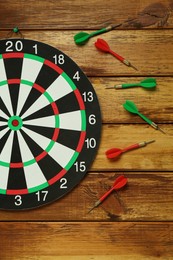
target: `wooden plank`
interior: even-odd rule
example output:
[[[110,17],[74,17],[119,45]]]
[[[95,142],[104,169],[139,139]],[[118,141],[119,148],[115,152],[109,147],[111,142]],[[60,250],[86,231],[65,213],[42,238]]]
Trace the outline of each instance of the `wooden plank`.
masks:
[[[2,28],[13,28],[14,25],[18,25],[21,28],[34,29],[40,28],[41,30],[46,29],[74,29],[93,28],[98,29],[106,26],[109,24],[123,23],[122,28],[131,28],[140,29],[144,27],[146,28],[151,26],[156,28],[162,26],[172,28],[173,26],[173,20],[171,14],[173,7],[172,1],[162,0],[158,2],[155,0],[151,0],[139,1],[131,0],[127,2],[110,0],[106,4],[102,1],[97,0],[95,1],[89,0],[87,3],[79,0],[73,1],[68,0],[64,2],[62,1],[48,1],[44,0],[40,1],[36,1],[32,0],[24,1],[17,0],[17,1],[6,0],[5,5],[2,1],[0,4],[0,16],[2,19],[0,26]],[[128,18],[130,21],[125,23]]]
[[[85,222],[67,223],[66,222],[58,223],[46,222],[48,223],[29,223],[0,223],[1,233],[1,242],[0,247],[1,259],[21,260],[26,259],[66,259],[72,257],[76,259],[97,259],[103,257],[100,259],[126,259],[130,260],[137,259],[147,259],[151,260],[160,258],[168,260],[172,260],[173,242],[173,223],[167,222],[152,223],[136,222],[118,223],[114,222],[106,223],[103,222],[99,223],[89,222],[86,224]]]
[[[127,100],[131,100],[135,102],[139,109],[139,111],[148,117],[153,121],[157,123],[173,123],[173,91],[172,93],[173,85],[173,77],[157,77],[156,75],[157,87],[153,90],[148,90],[148,91],[143,88],[139,88],[119,89],[120,90],[111,89],[109,90],[105,88],[124,83],[140,82],[145,77],[111,77],[113,78],[105,77],[95,77],[89,78],[98,96],[102,113],[102,117],[103,123],[143,123],[144,121],[139,117],[128,112],[123,108],[122,104]]]
[[[79,185],[63,198],[46,206],[34,210],[17,212],[0,211],[0,221],[9,221],[13,220],[18,221],[59,221],[63,220],[70,221],[130,221],[173,221],[173,188],[172,190],[173,182],[173,177],[172,173],[164,172],[129,172],[121,173],[116,170],[113,172],[97,172],[89,173]],[[99,207],[95,209],[88,215],[89,210],[99,198],[101,196],[110,188],[116,177],[121,174],[124,174],[128,179],[128,185],[123,189],[117,192],[113,192]]]
[[[115,58],[96,49],[93,44],[96,41],[97,37],[93,38],[85,46],[79,46],[75,45],[73,38],[78,31],[22,31],[25,38],[33,39],[47,43],[64,52],[72,58],[84,71],[89,76],[145,76],[149,76],[153,75],[162,76],[172,76],[173,69],[173,37],[171,30],[166,29],[164,30],[142,30],[112,31],[104,35],[104,39],[108,41],[112,49],[123,56],[139,69],[137,71],[128,67]],[[5,38],[7,35],[7,31],[1,31],[0,38]]]
[[[161,128],[164,129],[167,134],[164,134],[152,128],[151,126],[143,124],[139,125],[127,125],[125,124],[115,125],[103,125],[102,132],[101,140],[97,155],[92,165],[91,170],[94,171],[110,171],[114,170],[121,171],[173,171],[173,149],[172,142],[173,130],[172,125],[160,125]],[[106,158],[105,153],[108,149],[115,147],[120,148],[124,148],[135,143],[137,143],[150,140],[155,140],[155,142],[139,149],[133,150],[124,154],[115,160],[110,160]]]
[[[173,156],[172,158],[173,151],[172,142],[173,130],[171,125],[160,125],[161,128],[164,129],[167,134],[163,134],[147,125],[119,125],[104,125],[102,131],[102,136],[100,145],[98,153],[96,158],[92,166],[92,170],[96,171],[115,170],[113,169],[124,171],[136,171],[140,170],[149,171],[173,171]],[[143,148],[131,151],[112,161],[108,160],[105,155],[105,151],[113,147],[124,148],[132,144],[148,140],[155,140],[155,142]]]

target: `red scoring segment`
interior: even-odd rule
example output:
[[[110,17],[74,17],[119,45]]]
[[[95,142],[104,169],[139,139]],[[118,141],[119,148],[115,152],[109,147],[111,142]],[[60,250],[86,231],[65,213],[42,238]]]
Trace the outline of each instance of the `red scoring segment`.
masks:
[[[24,53],[21,53],[15,52],[13,53],[6,53],[2,55],[3,57],[3,59],[12,58],[24,58]]]
[[[81,133],[78,145],[76,149],[77,152],[81,152],[83,145],[83,144],[85,140],[86,135],[86,131],[85,131],[81,132]]]
[[[54,70],[58,72],[60,74],[64,73],[63,72],[63,70],[55,64],[52,62],[48,60],[46,60],[45,59],[44,64],[50,67]]]
[[[9,79],[7,80],[8,84],[20,84],[21,82],[21,80],[19,79]]]
[[[10,168],[23,168],[24,164],[23,166],[23,162],[19,162],[17,163],[10,163]]]
[[[28,189],[20,189],[18,190],[7,190],[6,194],[9,195],[16,195],[20,194],[21,195],[28,194]]]
[[[79,106],[81,110],[85,110],[85,107],[84,102],[80,93],[78,89],[75,89],[74,91],[74,95],[75,94],[79,104]]]
[[[48,181],[49,185],[52,185],[53,184],[62,178],[67,172],[67,170],[66,169],[62,169],[61,171],[52,178],[49,180]]]
[[[32,87],[39,91],[39,92],[43,94],[45,91],[45,89],[41,86],[35,83],[34,83]]]

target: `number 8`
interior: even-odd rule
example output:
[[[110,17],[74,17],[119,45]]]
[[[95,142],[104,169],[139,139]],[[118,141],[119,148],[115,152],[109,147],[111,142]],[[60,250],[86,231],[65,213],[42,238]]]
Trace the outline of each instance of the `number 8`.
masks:
[[[64,62],[64,55],[62,54],[61,53],[58,57],[58,62],[60,65],[64,64],[65,60]]]

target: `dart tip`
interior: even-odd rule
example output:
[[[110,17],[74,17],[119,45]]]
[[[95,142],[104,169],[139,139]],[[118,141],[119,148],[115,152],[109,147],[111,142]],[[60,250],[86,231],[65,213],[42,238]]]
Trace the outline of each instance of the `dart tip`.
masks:
[[[95,207],[94,205],[88,212],[88,215]]]
[[[111,30],[116,28],[122,25],[122,23],[119,23],[117,24],[109,26],[111,27]]]
[[[135,66],[131,64],[132,63],[127,60],[125,58],[123,61],[124,64],[130,67],[131,67],[137,71],[139,70],[135,67]]]
[[[88,214],[102,202],[99,200],[97,202],[96,201],[94,205],[88,212]]]
[[[121,83],[120,85],[116,85],[112,87],[106,87],[106,89],[121,89],[122,87]]]
[[[106,87],[106,89],[114,89],[116,87]]]
[[[155,140],[150,140],[148,141],[144,142],[147,144],[149,144],[155,142]]]
[[[137,71],[139,70],[134,66],[131,64],[130,65],[131,67]]]
[[[162,128],[158,127],[158,130],[164,134],[166,134],[166,133]]]
[[[163,134],[166,134],[166,132],[163,132],[165,131],[156,124],[157,123],[152,122],[151,126],[157,130],[161,131]]]

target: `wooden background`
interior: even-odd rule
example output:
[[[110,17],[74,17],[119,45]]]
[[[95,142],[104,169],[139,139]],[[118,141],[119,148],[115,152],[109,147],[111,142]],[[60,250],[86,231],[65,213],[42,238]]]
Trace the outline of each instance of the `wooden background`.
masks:
[[[68,195],[54,203],[36,210],[17,212],[0,211],[0,232],[1,236],[0,249],[0,259],[21,260],[39,260],[74,259],[111,260],[158,259],[173,260],[173,114],[173,0],[167,0],[162,1],[150,0],[137,1],[133,0],[111,0],[107,1],[97,0],[80,1],[60,0],[36,0],[7,0],[0,2],[0,37],[5,38],[7,34],[14,26],[18,26],[25,38],[42,41],[60,49],[72,58],[83,70],[91,81],[99,99],[102,113],[103,127],[100,148],[90,171],[81,183]],[[74,45],[73,36],[80,31],[91,32],[111,24],[122,23],[120,27],[101,36],[107,40],[112,48],[133,63],[138,68],[138,72],[127,67],[112,57],[96,50],[93,44],[97,37],[91,39],[85,46],[81,47]],[[104,155],[105,150],[113,146],[122,148],[135,142],[139,142],[155,138],[156,142],[145,147],[125,154],[118,160],[113,162],[108,161]],[[128,179],[128,186],[119,192],[111,194],[103,204],[89,214],[87,212],[94,203],[111,185],[117,176],[123,173]],[[156,77],[158,85],[155,91],[147,91],[141,88],[136,88],[124,90],[107,90],[105,87],[123,83],[139,81],[148,76]],[[126,99],[134,100],[142,112],[166,131],[166,135],[153,129],[136,116],[129,113],[123,109],[122,104]]]

